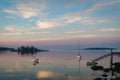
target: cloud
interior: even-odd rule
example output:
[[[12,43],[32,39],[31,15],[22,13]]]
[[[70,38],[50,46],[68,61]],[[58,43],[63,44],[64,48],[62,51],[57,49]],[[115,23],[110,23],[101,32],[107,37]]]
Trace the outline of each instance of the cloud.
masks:
[[[0,35],[34,35],[39,34],[44,35],[51,34],[51,32],[49,31],[41,31],[37,30],[40,28],[35,27],[31,27],[27,28],[19,26],[9,25],[11,26],[8,26],[4,27],[5,31],[6,32],[1,33]]]
[[[63,18],[66,23],[71,23],[78,22],[83,19],[81,18],[83,17],[78,16],[74,17],[76,16],[72,17],[74,16],[70,16],[66,17],[63,17]]]
[[[77,38],[89,38],[100,37],[98,35],[90,34],[87,34],[83,35],[74,35],[70,37]]]
[[[69,24],[75,23],[84,24],[93,24],[104,23],[109,22],[109,20],[99,19],[91,17],[88,17],[80,15],[74,15],[74,13],[70,13],[69,15],[64,15],[61,20],[61,21],[65,21],[62,23]]]
[[[56,40],[62,40],[74,38],[94,38],[99,37],[99,35],[89,34],[81,35],[77,35],[79,34],[75,35],[74,34],[72,35],[68,35],[66,36],[65,34],[65,37],[60,37],[62,36],[57,37],[59,36],[55,37],[57,36],[52,37],[40,38],[35,38],[30,41],[46,41],[53,40],[51,41]]]
[[[85,30],[82,30],[78,31],[70,31],[72,32],[68,31],[70,32],[66,32],[64,33],[71,34],[76,34],[84,32],[87,32]]]
[[[51,37],[53,38],[35,38],[30,40],[34,42],[37,41],[46,41],[53,40],[51,41],[56,40],[63,40],[67,38],[63,38],[59,37],[60,38],[56,37]]]
[[[37,25],[40,29],[46,29],[54,27],[60,25],[56,22],[48,21],[39,21],[38,20]]]
[[[71,24],[75,23],[82,24],[80,23],[85,24],[94,24],[103,23],[110,22],[110,20],[103,19],[99,19],[94,17],[84,16],[86,15],[80,14],[83,12],[75,12],[73,13],[68,13],[63,15],[57,19],[57,21],[62,23],[63,24]]]
[[[5,26],[5,30],[9,31],[13,31],[14,29],[14,27],[10,26],[6,27]]]
[[[93,2],[93,5],[88,9],[83,12],[84,14],[88,14],[100,9],[104,8],[105,7],[109,7],[113,5],[115,5],[119,3],[120,3],[120,0],[111,0],[109,1],[105,0],[107,1],[102,0],[104,1],[99,1],[96,3],[97,2]]]
[[[23,32],[24,30],[24,28],[23,27],[19,27],[10,25],[10,26],[5,27],[4,29],[11,32]]]
[[[50,34],[52,32],[26,32],[26,34]]]
[[[61,16],[62,17],[58,19],[62,19],[60,20],[63,21],[67,24],[77,23],[82,24],[80,23],[85,24],[92,24],[105,23],[110,21],[111,20],[100,19],[99,17],[99,19],[95,17],[91,17],[86,15],[83,15],[82,12],[76,12],[72,13],[68,13]],[[84,12],[84,11],[83,10],[83,12]]]
[[[7,32],[5,33],[1,33],[0,35],[3,36],[3,35],[6,36],[10,36],[11,34],[11,36],[15,35],[19,35],[23,34],[19,32],[15,32],[9,33],[11,32]]]
[[[99,31],[119,31],[120,29],[114,28],[104,28]]]
[[[16,5],[14,9],[13,8],[11,9],[6,8],[2,10],[4,11],[4,12],[15,15],[28,19],[29,18],[40,15],[41,14],[42,16],[42,13],[45,7],[42,1],[38,2],[36,0],[36,2],[32,0],[30,0],[26,2],[20,2]]]
[[[109,22],[109,20],[99,19],[88,17],[83,16],[79,14],[74,15],[76,14],[73,13],[69,13],[71,14],[66,14],[59,17],[53,19],[49,19],[42,21],[41,20],[37,21],[36,25],[41,29],[47,29],[55,27],[65,27],[71,24],[86,24],[84,25],[89,24],[93,24],[104,23]]]
[[[28,30],[23,27],[11,25],[8,26],[4,27],[4,32],[0,34],[6,36],[12,35],[10,36],[21,35],[26,31]]]

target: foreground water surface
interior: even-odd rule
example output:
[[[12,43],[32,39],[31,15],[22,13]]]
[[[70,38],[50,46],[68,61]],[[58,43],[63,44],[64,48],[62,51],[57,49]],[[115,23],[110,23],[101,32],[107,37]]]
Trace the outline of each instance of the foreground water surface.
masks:
[[[102,51],[96,50],[97,51],[84,50],[80,51],[81,57],[82,55],[82,61],[81,59],[80,64],[76,56],[78,55],[79,51],[75,50],[53,50],[49,52],[40,52],[32,55],[26,54],[19,54],[16,52],[8,52],[10,51],[4,52],[0,52],[0,80],[94,80],[96,77],[93,75],[91,74],[95,73],[89,68],[91,67],[86,66],[86,62],[88,62],[98,57],[110,52],[111,51],[106,50]],[[107,58],[100,61],[99,60],[99,64],[106,66],[109,66],[109,63],[110,57]],[[30,61],[31,57],[34,57],[39,58],[39,63],[35,63]],[[120,58],[116,56],[114,57],[114,61],[120,61]]]

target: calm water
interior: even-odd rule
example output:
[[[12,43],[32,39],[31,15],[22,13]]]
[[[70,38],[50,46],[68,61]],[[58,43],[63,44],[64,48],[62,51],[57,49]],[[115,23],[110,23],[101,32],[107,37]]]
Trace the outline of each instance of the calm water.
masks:
[[[22,54],[22,55],[15,52],[0,52],[0,80],[94,80],[95,76],[91,75],[94,73],[90,68],[91,67],[86,66],[86,62],[93,60],[93,59],[98,57],[107,53],[109,53],[109,51],[88,51],[90,50],[82,51],[80,52],[82,56],[82,59],[79,66],[79,61],[78,61],[76,56],[78,55],[78,51],[66,50],[57,50],[55,51],[46,52],[42,52],[32,55],[26,55]],[[99,64],[101,64],[105,66],[109,66],[109,57],[107,58],[100,61],[99,60]],[[32,56],[39,58],[39,63],[37,64],[34,63],[30,61],[30,60]],[[114,59],[115,61],[119,61],[120,60],[119,57],[115,57]]]

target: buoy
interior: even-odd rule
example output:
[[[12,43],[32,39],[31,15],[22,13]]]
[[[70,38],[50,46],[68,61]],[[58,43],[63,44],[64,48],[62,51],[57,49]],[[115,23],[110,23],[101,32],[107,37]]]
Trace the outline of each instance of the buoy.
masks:
[[[81,59],[81,58],[80,54],[78,54],[77,59],[79,62]]]

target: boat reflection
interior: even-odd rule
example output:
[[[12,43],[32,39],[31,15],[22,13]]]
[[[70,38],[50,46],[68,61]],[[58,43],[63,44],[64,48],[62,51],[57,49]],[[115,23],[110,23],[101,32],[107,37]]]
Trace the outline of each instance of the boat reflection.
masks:
[[[28,52],[30,53],[22,52],[18,52],[18,56],[19,55],[23,57],[26,56],[28,57],[30,62],[35,66],[38,64],[39,64],[39,58],[36,57],[37,53],[38,52]],[[30,57],[30,58],[29,59],[29,57]]]

